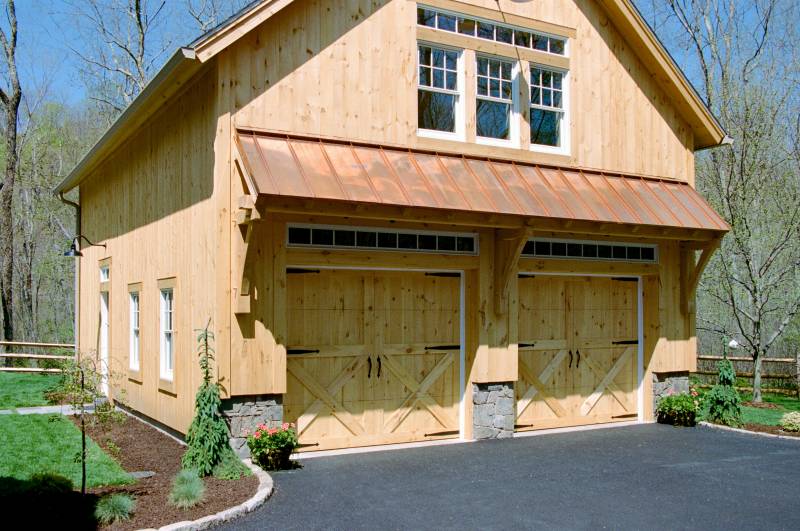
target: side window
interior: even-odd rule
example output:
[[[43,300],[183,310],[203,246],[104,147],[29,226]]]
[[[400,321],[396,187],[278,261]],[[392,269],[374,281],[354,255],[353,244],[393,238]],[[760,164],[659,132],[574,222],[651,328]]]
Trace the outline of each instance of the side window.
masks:
[[[136,371],[140,370],[140,291],[131,291],[129,294],[130,316],[129,361],[130,370]]]
[[[421,44],[418,48],[418,129],[423,130],[455,134],[459,133],[461,117],[460,107],[461,103],[461,88],[459,78],[459,66],[460,52]]]
[[[162,288],[160,291],[160,377],[165,380],[172,381],[174,373],[174,326],[173,297],[174,293],[172,288]]]
[[[559,148],[565,147],[566,122],[565,117],[565,74],[561,72],[542,68],[538,66],[532,66],[530,72],[531,77],[530,86],[530,127],[532,147],[539,146],[545,146]]]
[[[511,140],[512,113],[514,102],[513,63],[509,61],[486,57],[478,56],[476,74],[476,133],[478,137],[502,140]]]

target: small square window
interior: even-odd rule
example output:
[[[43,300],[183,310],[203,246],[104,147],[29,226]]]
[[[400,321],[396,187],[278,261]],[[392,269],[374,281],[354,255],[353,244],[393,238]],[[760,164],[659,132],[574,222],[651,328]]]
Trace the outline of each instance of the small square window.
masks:
[[[584,244],[583,249],[583,256],[586,258],[596,258],[598,250],[597,245],[591,244]]]
[[[509,28],[506,28],[498,26],[496,28],[496,41],[508,44],[512,44],[513,40],[513,30]]]
[[[397,233],[387,233],[379,232],[378,235],[378,247],[383,248],[390,248],[397,249]]]
[[[446,31],[455,32],[456,30],[456,16],[442,13],[438,13],[438,29]]]
[[[551,252],[551,247],[550,242],[544,241],[535,241],[535,254],[539,256],[549,256]]]
[[[567,255],[570,257],[582,257],[582,245],[578,243],[569,243],[567,247]]]
[[[530,33],[518,30],[515,30],[514,37],[514,41],[515,45],[525,47],[530,47],[531,39],[531,35]]]
[[[551,247],[551,253],[553,256],[557,256],[561,257],[566,256],[567,251],[565,243],[561,242],[552,242]]]
[[[533,256],[537,254],[539,254],[535,252],[535,247],[539,242],[528,241],[525,244],[522,251],[522,254],[525,255]]]
[[[548,51],[548,38],[544,36],[534,34],[532,41],[532,48],[541,51]]]
[[[456,242],[456,250],[462,252],[474,252],[474,237],[457,237]]]
[[[333,245],[333,230],[329,229],[313,229],[312,234],[312,243],[315,245]]]
[[[478,21],[477,33],[478,37],[490,40],[494,40],[494,34],[495,26],[492,24]]]
[[[565,41],[560,39],[549,38],[549,49],[550,53],[561,55],[565,55]]]
[[[623,260],[627,258],[626,247],[622,246],[613,246],[613,258],[616,259],[623,259]]]
[[[417,234],[412,234],[402,233],[398,235],[398,247],[402,249],[417,249]]]
[[[290,227],[288,233],[288,243],[290,244],[307,245],[311,244],[311,229],[307,228],[297,227]]]
[[[643,247],[641,250],[641,258],[642,260],[653,261],[655,260],[655,249],[651,247]]]
[[[335,245],[340,246],[344,246],[348,247],[355,246],[356,240],[356,235],[355,231],[343,230],[335,230]]]
[[[471,19],[465,19],[459,18],[458,23],[458,32],[462,34],[471,36],[475,36],[477,25],[476,21]]]
[[[611,246],[605,245],[598,245],[598,258],[607,259],[611,258],[612,256],[612,251]]]
[[[438,250],[443,251],[456,251],[456,238],[452,236],[443,236],[439,235],[438,238]]]
[[[357,246],[360,247],[374,248],[377,244],[377,237],[375,232],[366,232],[359,231],[357,234]]]
[[[417,23],[420,25],[430,27],[436,27],[436,12],[432,10],[423,8],[417,8]]]
[[[436,237],[435,235],[425,234],[419,234],[418,237],[418,248],[421,250],[436,250],[437,246]]]
[[[627,250],[627,258],[630,260],[640,260],[641,258],[641,248],[639,247],[628,247]]]

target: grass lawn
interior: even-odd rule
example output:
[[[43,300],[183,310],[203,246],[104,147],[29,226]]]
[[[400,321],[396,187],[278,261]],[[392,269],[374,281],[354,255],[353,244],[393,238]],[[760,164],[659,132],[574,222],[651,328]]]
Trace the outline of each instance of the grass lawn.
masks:
[[[766,409],[747,406],[743,406],[743,422],[747,423],[777,426],[783,414],[789,411],[800,411],[800,402],[797,398],[783,395],[764,394],[763,397],[764,402],[772,403],[780,407],[777,409]],[[743,401],[749,401],[752,397],[747,394],[742,394]]]
[[[44,396],[44,392],[56,385],[60,376],[56,374],[34,374],[8,373],[2,372],[0,376],[0,409],[9,409],[19,407],[38,406],[49,405]]]
[[[40,415],[12,415],[0,415],[0,477],[10,477],[23,480],[38,472],[50,472],[59,474],[71,479],[76,488],[80,487],[81,464],[74,458],[80,453],[81,439],[80,430],[71,422],[62,416]],[[132,481],[130,477],[118,464],[87,437],[87,487],[127,483]]]

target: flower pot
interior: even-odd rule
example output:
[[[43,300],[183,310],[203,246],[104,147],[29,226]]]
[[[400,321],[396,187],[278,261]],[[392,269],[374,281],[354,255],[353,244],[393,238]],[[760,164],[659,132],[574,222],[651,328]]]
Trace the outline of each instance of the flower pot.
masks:
[[[284,447],[270,449],[265,453],[261,455],[260,462],[259,464],[264,468],[268,470],[281,470],[291,468],[291,461],[290,457],[292,452],[292,447]]]

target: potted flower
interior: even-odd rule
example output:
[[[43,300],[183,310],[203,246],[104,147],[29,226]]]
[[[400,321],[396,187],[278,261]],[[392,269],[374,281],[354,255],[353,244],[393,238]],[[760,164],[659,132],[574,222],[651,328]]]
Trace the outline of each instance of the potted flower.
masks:
[[[277,470],[289,468],[291,463],[290,456],[298,444],[298,436],[293,423],[283,423],[280,428],[271,428],[263,424],[259,425],[253,433],[248,436],[247,442],[253,462],[268,470]]]

